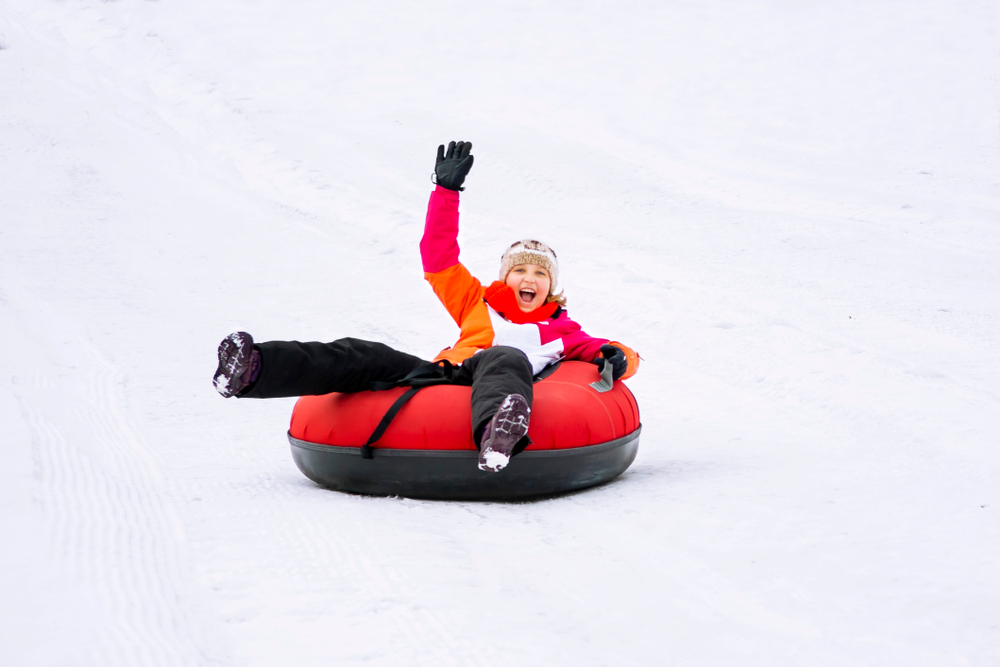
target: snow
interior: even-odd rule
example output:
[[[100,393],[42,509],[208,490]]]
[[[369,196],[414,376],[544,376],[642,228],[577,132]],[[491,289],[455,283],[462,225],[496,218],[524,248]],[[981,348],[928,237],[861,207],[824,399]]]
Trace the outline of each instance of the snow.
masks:
[[[482,460],[479,464],[479,468],[484,471],[497,472],[506,467],[510,459],[509,455],[493,450],[487,450],[482,458]]]
[[[0,484],[0,614],[5,663],[15,665],[991,665],[1000,663],[1000,190],[1000,7],[989,1],[673,2],[378,2],[0,0],[0,415],[5,423]],[[462,259],[478,276],[492,277],[502,250],[517,238],[542,238],[557,251],[570,312],[588,331],[633,345],[645,359],[631,386],[642,410],[643,434],[636,463],[612,484],[563,497],[527,503],[452,503],[352,496],[318,488],[295,469],[284,437],[293,400],[222,400],[211,384],[218,341],[236,329],[267,339],[369,338],[428,358],[456,338],[456,329],[423,280],[417,251],[436,146],[453,139],[473,141],[476,160],[462,196]]]

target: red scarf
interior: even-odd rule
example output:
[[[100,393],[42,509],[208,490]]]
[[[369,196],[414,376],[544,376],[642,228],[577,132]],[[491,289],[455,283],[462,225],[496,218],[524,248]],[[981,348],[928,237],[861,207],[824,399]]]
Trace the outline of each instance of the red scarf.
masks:
[[[543,305],[529,312],[522,311],[518,305],[517,297],[513,289],[501,281],[495,281],[484,291],[484,300],[497,312],[509,321],[517,324],[536,323],[550,318],[558,308],[558,304],[554,302]]]

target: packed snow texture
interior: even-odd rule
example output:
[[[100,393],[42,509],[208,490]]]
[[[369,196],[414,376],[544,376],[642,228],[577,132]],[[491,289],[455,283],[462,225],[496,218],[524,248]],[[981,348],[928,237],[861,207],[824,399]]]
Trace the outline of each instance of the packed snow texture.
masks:
[[[1000,654],[1000,11],[993,0],[607,2],[373,2],[0,0],[0,410],[4,426],[0,487],[2,662],[12,665],[435,665],[818,665],[997,665]],[[613,484],[561,497],[522,503],[433,502],[347,495],[318,488],[295,469],[285,436],[293,400],[223,400],[211,385],[217,344],[232,330],[249,330],[257,340],[371,338],[427,358],[456,339],[457,329],[422,278],[418,245],[438,143],[473,140],[475,164],[462,195],[462,258],[475,274],[490,280],[504,248],[519,238],[540,238],[557,250],[570,312],[589,333],[623,341],[645,359],[629,385],[639,401],[644,429],[636,463]]]

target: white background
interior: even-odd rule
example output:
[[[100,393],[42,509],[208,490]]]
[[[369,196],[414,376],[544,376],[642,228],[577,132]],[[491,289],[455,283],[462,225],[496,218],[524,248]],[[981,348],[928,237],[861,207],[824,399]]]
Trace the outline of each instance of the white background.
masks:
[[[334,2],[259,0],[0,0],[0,535],[0,646],[9,665],[761,665],[997,665],[1000,651],[1000,13],[994,0],[610,2]],[[639,400],[644,427],[638,460],[608,486],[554,499],[516,504],[428,502],[345,495],[316,487],[294,468],[285,435],[293,400],[222,400],[210,385],[222,336],[242,328],[261,340],[366,337],[430,358],[458,332],[423,280],[418,250],[436,145],[452,139],[473,140],[476,162],[462,197],[462,260],[483,279],[493,279],[503,247],[530,234],[557,249],[570,312],[590,333],[627,342],[646,359],[630,386]]]

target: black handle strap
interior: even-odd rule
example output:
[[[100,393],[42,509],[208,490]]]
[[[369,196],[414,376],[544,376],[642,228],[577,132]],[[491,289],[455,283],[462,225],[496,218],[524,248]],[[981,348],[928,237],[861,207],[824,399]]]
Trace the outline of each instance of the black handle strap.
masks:
[[[373,459],[372,445],[380,439],[392,421],[401,409],[417,392],[422,387],[412,387],[397,398],[390,408],[383,417],[373,433],[366,443],[361,447],[361,454],[364,459]]]
[[[403,386],[411,387],[398,397],[383,417],[369,439],[361,448],[361,454],[364,459],[373,459],[372,445],[378,441],[401,409],[420,389],[429,386],[453,383],[454,367],[449,360],[441,360],[436,362],[419,366],[397,382],[372,382],[371,391],[382,391]]]

